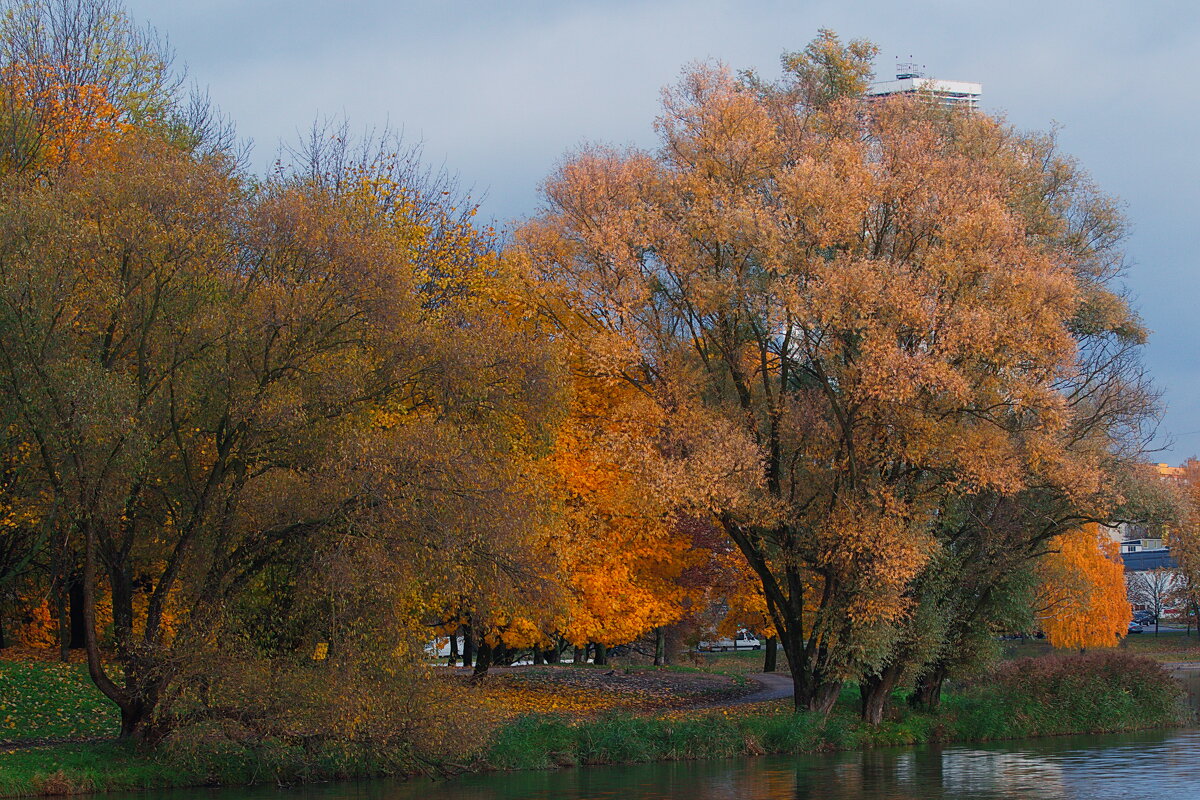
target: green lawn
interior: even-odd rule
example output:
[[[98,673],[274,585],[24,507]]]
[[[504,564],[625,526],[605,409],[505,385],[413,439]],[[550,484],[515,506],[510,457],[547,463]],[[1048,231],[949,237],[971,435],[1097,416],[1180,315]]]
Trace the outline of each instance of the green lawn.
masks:
[[[1151,626],[1144,633],[1130,635],[1124,641],[1122,647],[1130,652],[1151,657],[1164,662],[1200,661],[1200,637],[1193,630],[1190,635],[1182,631],[1161,631],[1156,635]]]
[[[0,661],[0,742],[19,742],[34,739],[69,739],[103,737],[115,737],[119,731],[119,715],[115,706],[96,690],[83,664],[33,663]]]

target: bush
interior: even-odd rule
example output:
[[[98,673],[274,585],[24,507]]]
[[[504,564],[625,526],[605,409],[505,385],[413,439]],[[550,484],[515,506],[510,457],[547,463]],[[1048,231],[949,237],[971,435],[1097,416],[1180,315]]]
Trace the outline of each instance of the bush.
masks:
[[[1182,688],[1157,661],[1120,651],[1109,650],[1077,654],[1018,659],[1004,664],[993,673],[967,687],[967,691],[947,697],[947,710],[952,718],[953,738],[977,740],[1088,732],[1104,732],[1142,728],[1182,722],[1187,718]]]

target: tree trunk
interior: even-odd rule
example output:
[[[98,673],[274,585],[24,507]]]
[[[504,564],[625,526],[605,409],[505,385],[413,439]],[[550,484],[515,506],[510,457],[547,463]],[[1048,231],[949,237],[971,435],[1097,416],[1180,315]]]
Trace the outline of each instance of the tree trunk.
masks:
[[[448,667],[455,667],[457,663],[458,653],[458,631],[457,629],[451,633],[449,641],[449,646]]]
[[[765,644],[765,650],[763,672],[768,673],[772,673],[777,671],[777,662],[778,640],[776,637],[768,637]]]
[[[476,659],[473,672],[473,678],[480,679],[487,675],[493,659],[493,649],[482,636],[477,647]]]
[[[69,649],[82,649],[86,647],[86,619],[84,614],[83,585],[76,573],[67,579],[67,593],[69,604],[70,628]]]
[[[665,666],[665,661],[666,639],[665,632],[661,626],[655,628],[655,647],[654,666]]]
[[[67,663],[69,659],[70,640],[71,632],[66,588],[60,582],[56,587],[55,595],[56,609],[56,615],[58,623],[58,630],[59,658],[60,662]]]
[[[472,665],[475,654],[475,647],[472,629],[469,625],[464,627],[463,658],[463,666],[467,667]]]
[[[492,655],[491,664],[497,666],[510,666],[514,660],[512,651],[502,641],[492,648]]]
[[[573,651],[573,655],[572,659],[574,664],[581,664],[586,663],[587,657],[587,646],[579,647],[581,646],[575,645]]]
[[[935,711],[939,708],[944,683],[947,671],[943,665],[939,664],[922,672],[918,677],[914,691],[909,700],[910,706],[928,711]]]
[[[535,666],[540,666],[545,664],[545,652],[540,648],[535,646],[533,650],[533,662]]]
[[[138,737],[143,722],[152,710],[129,688],[138,686],[139,669],[137,664],[127,657],[127,651],[122,652],[125,670],[125,690],[117,686],[107,674],[102,663],[96,628],[95,592],[96,588],[96,534],[91,526],[85,524],[85,546],[86,550],[83,583],[86,644],[88,671],[98,689],[118,706],[121,716],[120,738],[125,739]],[[114,619],[125,609],[118,610],[117,593],[114,589],[113,605]],[[128,615],[131,620],[131,604]]]
[[[608,666],[607,649],[607,645],[598,642],[594,644],[595,649],[594,664],[600,666]]]
[[[878,674],[866,676],[860,683],[861,709],[861,716],[863,721],[874,725],[881,723],[890,703],[890,696],[902,672],[902,666],[897,662],[885,668]]]
[[[799,635],[787,631],[781,633],[780,639],[783,645],[794,687],[794,708],[798,711],[811,711],[825,715],[831,711],[840,693],[842,682],[826,680],[823,669],[818,664],[810,665],[806,655],[804,645]],[[822,652],[818,651],[813,658],[819,661]]]

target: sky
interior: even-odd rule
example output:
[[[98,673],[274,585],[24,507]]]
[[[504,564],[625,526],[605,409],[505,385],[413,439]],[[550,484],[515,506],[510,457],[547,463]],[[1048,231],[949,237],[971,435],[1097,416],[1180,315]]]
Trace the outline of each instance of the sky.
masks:
[[[347,118],[353,129],[392,127],[423,147],[426,161],[459,176],[461,184],[483,197],[482,215],[503,225],[537,212],[539,184],[565,155],[585,142],[654,147],[653,121],[661,92],[690,61],[713,59],[774,78],[782,51],[799,50],[822,28],[833,28],[843,39],[866,38],[878,44],[877,77],[890,79],[897,61],[916,61],[933,77],[983,83],[982,108],[1024,129],[1058,128],[1061,148],[1079,159],[1104,191],[1121,199],[1130,224],[1126,286],[1152,334],[1145,360],[1167,404],[1153,460],[1174,463],[1200,453],[1200,345],[1197,338],[1200,181],[1198,152],[1200,20],[1193,0],[1054,0],[990,2],[902,0],[671,0],[667,2],[511,0],[496,2],[358,0],[127,0],[131,16],[151,23],[170,39],[180,61],[254,146],[252,162],[262,172],[274,161],[281,143],[293,142],[319,118]]]

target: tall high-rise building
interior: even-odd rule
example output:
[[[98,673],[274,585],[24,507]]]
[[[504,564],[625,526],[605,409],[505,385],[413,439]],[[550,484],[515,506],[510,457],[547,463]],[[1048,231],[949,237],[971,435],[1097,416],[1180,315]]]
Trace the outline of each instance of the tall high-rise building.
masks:
[[[909,95],[926,98],[948,107],[962,107],[973,109],[978,108],[978,100],[982,93],[982,87],[980,83],[946,80],[927,77],[918,65],[910,63],[897,64],[896,79],[873,83],[866,93],[868,97],[877,98],[901,95]]]

